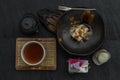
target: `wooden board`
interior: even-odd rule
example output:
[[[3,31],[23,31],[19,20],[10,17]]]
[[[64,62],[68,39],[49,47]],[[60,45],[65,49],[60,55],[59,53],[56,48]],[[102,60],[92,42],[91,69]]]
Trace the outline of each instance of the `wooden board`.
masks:
[[[56,70],[56,39],[54,38],[17,38],[16,41],[16,70]],[[22,46],[27,42],[29,41],[37,41],[43,44],[45,48],[46,52],[46,57],[44,61],[40,64],[36,66],[30,66],[24,63],[23,60],[22,60],[20,55]]]

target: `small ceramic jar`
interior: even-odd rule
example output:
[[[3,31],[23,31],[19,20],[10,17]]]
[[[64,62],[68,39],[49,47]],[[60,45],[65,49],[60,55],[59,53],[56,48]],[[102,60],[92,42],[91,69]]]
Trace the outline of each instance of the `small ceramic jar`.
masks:
[[[101,65],[105,63],[111,58],[111,54],[106,50],[104,49],[102,49],[98,51],[93,55],[93,59],[92,57],[94,63],[97,65]]]
[[[23,34],[32,34],[37,32],[38,28],[38,21],[36,17],[32,14],[25,14],[21,20],[20,23],[20,29]]]

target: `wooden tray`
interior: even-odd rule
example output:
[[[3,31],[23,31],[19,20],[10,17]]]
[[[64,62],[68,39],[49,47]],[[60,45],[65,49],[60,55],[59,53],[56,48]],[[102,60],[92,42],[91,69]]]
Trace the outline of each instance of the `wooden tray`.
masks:
[[[56,39],[54,38],[17,38],[16,41],[16,62],[15,67],[16,65],[16,70],[56,70]],[[29,41],[37,41],[41,42],[44,46],[46,50],[46,54],[47,54],[45,59],[40,65],[34,66],[29,66],[23,62],[23,60],[21,58],[20,54],[22,46],[27,42]]]

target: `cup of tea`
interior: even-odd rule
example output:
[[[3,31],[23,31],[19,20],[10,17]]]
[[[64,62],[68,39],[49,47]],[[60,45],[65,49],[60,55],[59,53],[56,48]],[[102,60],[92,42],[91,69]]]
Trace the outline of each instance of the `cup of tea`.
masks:
[[[39,42],[37,41],[30,41],[26,42],[23,46],[21,50],[21,57],[24,62],[28,65],[33,66],[41,64],[45,58],[46,55],[44,46]]]

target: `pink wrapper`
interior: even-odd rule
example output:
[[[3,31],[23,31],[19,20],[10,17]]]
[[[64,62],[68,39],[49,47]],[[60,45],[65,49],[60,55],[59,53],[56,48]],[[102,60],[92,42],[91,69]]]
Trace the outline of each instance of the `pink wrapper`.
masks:
[[[76,59],[70,59],[67,61],[71,64],[73,64],[77,62],[80,62],[80,65],[81,67],[84,62],[84,60]]]

